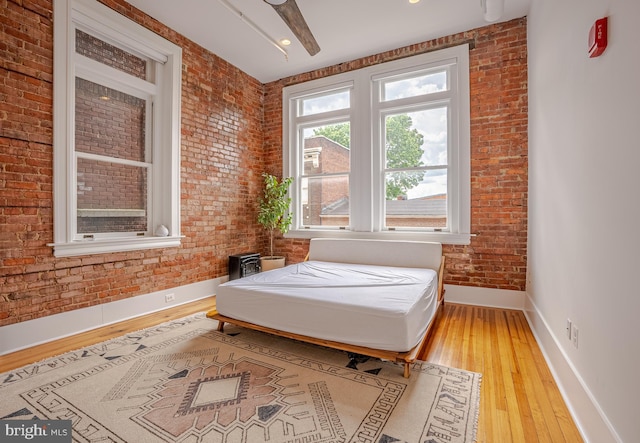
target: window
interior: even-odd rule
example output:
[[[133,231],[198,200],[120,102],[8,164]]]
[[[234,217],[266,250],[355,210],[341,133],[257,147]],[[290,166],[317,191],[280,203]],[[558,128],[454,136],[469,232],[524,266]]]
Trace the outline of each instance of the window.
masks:
[[[300,125],[299,129],[302,140],[302,168],[297,181],[300,183],[301,225],[305,227],[320,226],[343,226],[349,224],[348,204],[349,198],[350,151],[350,126],[349,121],[350,93],[349,89],[341,89],[300,99],[300,114],[307,116],[308,123]]]
[[[52,246],[57,257],[175,246],[180,245],[179,180],[179,144],[181,65],[181,52],[180,48],[95,1],[54,0],[54,242]],[[163,225],[169,232],[157,229]]]
[[[468,244],[470,240],[470,139],[468,46],[464,45],[370,67],[285,88],[283,122],[284,175],[295,177],[292,193],[293,225],[287,236],[303,238],[330,236],[415,239],[455,244]]]

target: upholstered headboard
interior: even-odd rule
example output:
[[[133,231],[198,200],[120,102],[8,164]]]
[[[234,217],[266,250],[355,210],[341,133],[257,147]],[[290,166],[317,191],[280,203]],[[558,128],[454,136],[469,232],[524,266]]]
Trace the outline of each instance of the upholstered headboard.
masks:
[[[375,240],[363,239],[346,239],[316,238],[311,240],[308,259],[313,260],[333,262],[365,264],[387,266],[430,268],[438,272],[442,261],[442,248],[441,243],[416,241]]]

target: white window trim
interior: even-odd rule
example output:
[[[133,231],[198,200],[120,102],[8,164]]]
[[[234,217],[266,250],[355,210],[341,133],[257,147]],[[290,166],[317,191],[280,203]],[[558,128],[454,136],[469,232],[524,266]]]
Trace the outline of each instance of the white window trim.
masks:
[[[380,206],[380,197],[368,190],[379,188],[377,181],[383,179],[372,174],[358,176],[358,183],[350,179],[351,210],[372,214],[369,222],[357,224],[353,220],[350,228],[329,227],[321,229],[302,227],[301,210],[295,206],[300,200],[300,188],[295,182],[290,191],[294,205],[292,229],[284,236],[288,238],[306,238],[327,237],[434,241],[449,244],[470,244],[471,235],[470,230],[471,197],[470,188],[470,98],[469,75],[469,45],[462,45],[420,55],[294,85],[283,89],[283,176],[299,176],[297,157],[297,124],[291,124],[296,118],[295,99],[353,84],[351,132],[352,140],[361,139],[370,144],[378,121],[378,107],[372,106],[375,86],[373,80],[394,72],[408,71],[425,66],[443,64],[448,60],[456,62],[450,80],[454,84],[456,92],[450,102],[452,110],[451,127],[451,142],[448,161],[450,174],[448,192],[449,231],[443,232],[428,230],[381,230],[378,224],[383,210]],[[353,149],[351,164],[367,165],[373,171],[380,170],[380,160],[370,151]],[[298,123],[304,118],[297,118]]]
[[[55,257],[61,257],[179,246],[181,242],[180,225],[180,124],[182,52],[181,48],[94,0],[54,0],[54,158],[53,181],[54,205],[54,242],[48,245],[53,247]],[[75,83],[75,28],[89,29],[103,40],[118,46],[124,46],[138,54],[159,62],[160,68],[154,73],[162,78],[154,106],[154,116],[153,139],[160,143],[153,151],[153,176],[151,180],[151,227],[165,225],[169,231],[169,236],[155,236],[151,231],[142,236],[107,236],[99,239],[78,241],[74,239],[76,214],[75,188],[76,184],[74,134]]]

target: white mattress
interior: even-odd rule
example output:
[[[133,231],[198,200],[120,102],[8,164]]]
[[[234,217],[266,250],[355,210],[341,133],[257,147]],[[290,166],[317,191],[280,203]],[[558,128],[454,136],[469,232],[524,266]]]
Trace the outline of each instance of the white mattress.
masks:
[[[219,286],[216,296],[217,311],[225,316],[280,330],[307,336],[377,349],[402,352],[410,350],[420,341],[437,309],[437,274],[433,269],[407,268],[313,261],[309,261],[227,282]]]

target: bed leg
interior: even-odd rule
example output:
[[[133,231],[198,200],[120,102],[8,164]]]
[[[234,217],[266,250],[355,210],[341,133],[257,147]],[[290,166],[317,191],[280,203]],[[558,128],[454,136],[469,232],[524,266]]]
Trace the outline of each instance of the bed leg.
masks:
[[[224,332],[224,322],[220,320],[218,320],[218,324],[217,329],[218,332]]]
[[[410,376],[410,364],[409,362],[405,362],[404,365],[404,378],[409,378]]]

